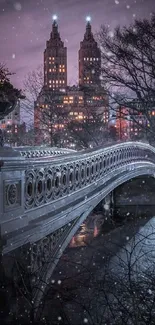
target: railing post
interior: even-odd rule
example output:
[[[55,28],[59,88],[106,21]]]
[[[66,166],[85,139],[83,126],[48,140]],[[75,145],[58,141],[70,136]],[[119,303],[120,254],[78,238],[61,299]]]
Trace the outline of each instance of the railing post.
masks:
[[[10,148],[4,147],[0,149],[0,216],[1,236],[7,237],[7,234],[23,227],[28,221],[25,220],[28,218],[23,218],[25,209],[24,205],[25,171],[25,166],[24,164],[25,158],[21,157],[19,153]]]

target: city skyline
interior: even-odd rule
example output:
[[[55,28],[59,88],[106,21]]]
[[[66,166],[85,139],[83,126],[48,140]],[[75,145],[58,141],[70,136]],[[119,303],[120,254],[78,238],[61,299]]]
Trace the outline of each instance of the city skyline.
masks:
[[[65,3],[61,1],[38,0],[35,6],[32,0],[23,1],[19,2],[6,0],[1,0],[0,5],[0,42],[2,45],[0,51],[0,61],[6,64],[10,71],[17,73],[11,78],[16,86],[21,87],[25,76],[28,72],[36,68],[43,63],[43,51],[45,47],[46,41],[49,37],[52,26],[52,15],[56,13],[58,16],[59,27],[62,39],[68,49],[68,84],[75,84],[78,80],[78,52],[85,29],[85,17],[89,14],[92,18],[92,27],[94,35],[99,28],[101,24],[109,24],[112,29],[119,24],[123,25],[128,24],[136,18],[148,18],[153,11],[153,0],[142,1],[140,0],[121,0],[119,1],[115,0],[96,1],[94,4],[93,1],[75,1],[67,0]]]

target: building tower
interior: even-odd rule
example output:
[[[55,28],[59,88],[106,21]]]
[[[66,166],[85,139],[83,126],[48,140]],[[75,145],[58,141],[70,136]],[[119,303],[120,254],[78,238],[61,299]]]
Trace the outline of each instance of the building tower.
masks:
[[[86,30],[84,36],[84,38],[82,42],[80,42],[79,59],[79,86],[83,87],[84,86],[100,86],[101,84],[100,76],[101,64],[101,53],[96,41],[95,40],[93,34],[91,30],[91,18],[88,16],[86,19]]]
[[[50,90],[58,90],[65,89],[67,86],[67,49],[62,41],[60,37],[60,35],[58,31],[57,16],[55,14],[53,17],[52,31],[50,35],[50,39],[46,42],[46,48],[44,52],[44,85],[45,89]]]

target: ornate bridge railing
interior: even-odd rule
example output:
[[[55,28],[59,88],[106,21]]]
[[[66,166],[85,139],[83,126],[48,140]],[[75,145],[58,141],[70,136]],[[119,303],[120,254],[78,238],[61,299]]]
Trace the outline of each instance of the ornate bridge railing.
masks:
[[[55,224],[53,231],[57,229],[61,226],[58,216],[64,212],[67,207],[77,205],[80,200],[87,199],[87,195],[100,185],[103,187],[106,177],[113,178],[114,173],[118,175],[121,171],[129,170],[133,168],[137,168],[137,164],[145,163],[145,168],[151,166],[155,167],[155,148],[139,142],[128,142],[114,145],[106,148],[88,152],[73,152],[66,155],[55,157],[42,157],[36,160],[30,158],[27,159],[14,151],[14,157],[1,157],[0,164],[1,168],[0,175],[0,213],[1,235],[8,238],[21,229],[30,234],[28,239],[25,234],[24,240],[34,240],[34,232],[37,239],[44,234],[37,234],[36,225],[44,226],[48,224],[47,215]],[[18,242],[17,247],[21,243]],[[65,225],[65,220],[62,221]]]
[[[58,155],[69,154],[76,151],[70,149],[61,148],[53,147],[54,148],[48,147],[44,147],[38,146],[40,147],[34,146],[36,147],[32,147],[26,146],[28,147],[23,146],[25,147],[17,147],[13,149],[20,153],[21,156],[27,158],[38,158],[48,156],[54,156]]]

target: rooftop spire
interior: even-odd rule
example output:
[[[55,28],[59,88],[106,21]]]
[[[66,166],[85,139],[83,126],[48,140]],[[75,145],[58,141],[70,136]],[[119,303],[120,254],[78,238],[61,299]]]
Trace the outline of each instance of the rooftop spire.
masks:
[[[52,31],[52,35],[53,37],[51,38],[57,38],[59,35],[58,30],[58,26],[57,19],[58,19],[57,15],[53,15],[52,20],[53,18]]]
[[[91,23],[90,23],[91,21],[91,17],[89,16],[86,17],[86,23],[87,21],[86,25],[86,29],[85,36],[86,39],[90,39],[92,36],[91,27]]]

